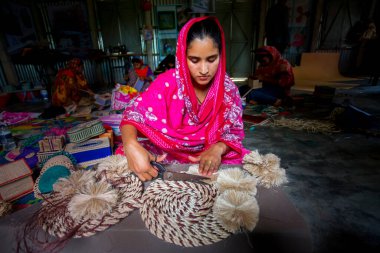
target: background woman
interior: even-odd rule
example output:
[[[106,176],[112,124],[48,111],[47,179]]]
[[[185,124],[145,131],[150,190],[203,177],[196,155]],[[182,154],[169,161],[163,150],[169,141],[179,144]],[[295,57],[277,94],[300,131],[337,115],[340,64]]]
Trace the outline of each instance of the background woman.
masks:
[[[290,90],[294,83],[294,77],[292,67],[290,63],[286,59],[282,58],[278,50],[274,47],[269,46],[265,46],[255,51],[256,59],[260,64],[254,75],[253,79],[259,79],[262,83],[262,88],[256,89],[250,92],[247,97],[247,102],[254,104],[266,104],[276,106],[286,105],[285,106],[291,105]],[[240,89],[241,92],[244,87],[243,85]]]
[[[92,91],[88,86],[87,81],[83,73],[83,63],[79,58],[74,58],[68,62],[67,67],[59,70],[56,77],[53,87],[52,94],[52,105],[58,107],[66,107],[73,104],[77,104],[83,96],[90,94],[91,95],[95,95]]]
[[[225,68],[226,64],[224,36],[221,26],[217,19],[213,17],[192,18],[182,29],[177,40],[176,67],[158,76],[146,92],[135,98],[133,102],[125,109],[120,127],[122,132],[123,146],[120,146],[116,153],[126,155],[130,168],[138,175],[141,180],[149,180],[157,176],[157,170],[150,165],[150,161],[155,160],[158,154],[157,161],[169,163],[199,163],[199,172],[204,175],[209,175],[217,170],[222,163],[238,164],[242,162],[242,158],[248,151],[243,148],[242,143],[244,136],[242,117],[241,99],[236,86],[226,74]],[[145,136],[148,141],[137,141],[137,135]]]
[[[142,59],[136,58],[131,59],[132,65],[128,72],[127,79],[128,85],[134,87],[139,91],[145,91],[149,86],[153,79],[153,73],[151,69],[148,65],[144,64],[143,63]],[[140,80],[142,80],[140,84],[135,82],[139,79]]]

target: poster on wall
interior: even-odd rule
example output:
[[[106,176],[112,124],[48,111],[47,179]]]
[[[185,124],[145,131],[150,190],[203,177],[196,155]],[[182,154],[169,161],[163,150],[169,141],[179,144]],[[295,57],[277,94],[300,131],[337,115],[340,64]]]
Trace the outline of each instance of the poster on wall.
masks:
[[[143,29],[143,36],[144,40],[148,41],[153,40],[153,30],[151,29]]]
[[[307,22],[310,15],[309,7],[310,5],[310,0],[293,0],[293,6],[291,14],[292,16],[290,20],[290,26],[295,27],[295,26],[299,27],[303,27],[307,25]]]
[[[309,28],[310,30],[309,24],[310,10],[311,0],[291,0],[287,3],[289,7],[289,30],[290,40],[288,49],[286,51],[287,58],[294,64],[299,64],[299,62],[301,55],[305,50],[307,45],[307,41],[309,34]]]
[[[0,5],[0,9],[2,14],[2,31],[4,32],[7,50],[11,54],[18,53],[23,47],[30,46],[36,43],[37,39],[31,11],[28,6],[16,3],[8,2]]]
[[[173,5],[169,5],[165,6],[157,6],[157,16],[158,34],[157,39],[158,37],[158,45],[160,60],[163,60],[167,55],[171,54],[175,54],[176,45],[178,32],[177,27],[178,29],[177,20],[177,6]]]
[[[303,52],[306,45],[306,27],[292,27],[290,30],[290,46],[289,51],[292,53],[299,54]]]
[[[160,55],[164,57],[170,54],[174,55],[176,52],[176,47],[177,39],[175,38],[163,38],[165,39],[160,39]]]
[[[73,54],[79,54],[87,49],[92,48],[91,36],[89,32],[89,27],[87,14],[85,4],[78,2],[72,3],[64,3],[56,5],[52,5],[47,7],[49,19],[55,44],[57,50],[69,51]]]

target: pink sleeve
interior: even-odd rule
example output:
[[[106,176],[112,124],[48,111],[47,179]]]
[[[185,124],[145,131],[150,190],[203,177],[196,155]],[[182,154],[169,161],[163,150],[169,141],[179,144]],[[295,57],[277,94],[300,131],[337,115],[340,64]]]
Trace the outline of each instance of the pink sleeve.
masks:
[[[227,118],[231,123],[230,127],[223,133],[221,137],[221,141],[233,149],[224,156],[230,158],[240,157],[246,153],[243,147],[242,142],[244,138],[244,128],[242,116],[243,114],[241,99],[240,95],[237,88],[236,89],[235,95],[233,99],[234,100],[234,104],[231,109],[227,117]]]

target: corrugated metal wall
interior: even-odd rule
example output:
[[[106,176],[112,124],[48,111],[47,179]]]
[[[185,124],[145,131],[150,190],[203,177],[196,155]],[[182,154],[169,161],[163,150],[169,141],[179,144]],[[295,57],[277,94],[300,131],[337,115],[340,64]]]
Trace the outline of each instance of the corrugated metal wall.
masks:
[[[253,23],[252,18],[254,2],[255,1],[247,0],[232,1],[218,0],[216,2],[216,12],[215,14],[221,23],[225,32],[226,44],[226,49],[227,71],[231,77],[247,77],[251,74],[252,58],[253,36]]]
[[[153,0],[153,4],[154,6],[163,5],[178,5],[187,4],[188,1],[184,0]]]
[[[119,82],[120,83],[124,81],[124,76],[126,71],[126,67],[130,64],[131,57],[123,57],[108,57],[99,62],[99,61],[84,60],[84,75],[88,81],[89,85],[93,87],[96,82],[102,81],[103,85],[97,88],[105,89],[113,87],[115,83]],[[50,74],[54,76],[50,77],[46,66],[39,65],[25,64],[15,64],[16,73],[19,78],[20,83],[25,81],[30,83],[35,86],[45,85],[50,79],[54,77],[58,69],[63,68],[66,64],[66,62],[59,62],[53,66],[53,73]],[[0,74],[0,83],[2,87],[7,85],[2,68]],[[97,73],[102,79],[103,80],[97,80]]]
[[[2,65],[0,65],[0,86],[2,91],[4,91],[4,86],[8,85],[7,84],[7,82],[5,78],[4,71]]]

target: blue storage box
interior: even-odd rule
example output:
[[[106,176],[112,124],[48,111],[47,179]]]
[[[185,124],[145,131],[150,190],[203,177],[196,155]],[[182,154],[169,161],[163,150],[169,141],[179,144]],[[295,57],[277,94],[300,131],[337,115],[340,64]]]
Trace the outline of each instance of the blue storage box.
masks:
[[[105,158],[113,154],[112,153],[109,138],[105,137],[106,138],[101,138],[91,139],[87,141],[79,143],[68,143],[65,148],[65,151],[69,153],[75,157],[77,161],[78,166],[85,168],[92,165],[99,163]]]

